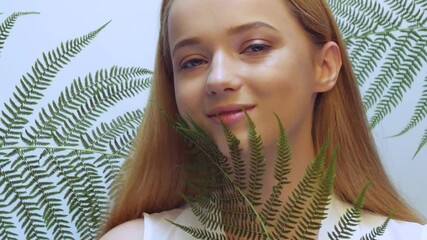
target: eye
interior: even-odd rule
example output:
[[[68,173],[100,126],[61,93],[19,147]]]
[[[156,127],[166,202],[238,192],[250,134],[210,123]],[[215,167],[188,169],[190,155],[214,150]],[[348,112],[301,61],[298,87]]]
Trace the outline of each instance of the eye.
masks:
[[[262,52],[269,49],[271,47],[265,44],[253,44],[249,46],[242,52],[253,53],[255,53]]]
[[[202,59],[191,59],[186,61],[185,61],[181,64],[180,69],[182,70],[194,68],[199,66],[205,63],[206,63],[206,61]]]

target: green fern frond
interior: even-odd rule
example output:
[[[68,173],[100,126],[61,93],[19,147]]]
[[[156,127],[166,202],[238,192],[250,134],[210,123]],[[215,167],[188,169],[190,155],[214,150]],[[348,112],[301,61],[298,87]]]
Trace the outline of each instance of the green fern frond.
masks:
[[[215,191],[193,191],[201,193],[194,196],[183,196],[195,215],[199,218],[199,222],[206,228],[198,228],[183,226],[178,224],[174,224],[197,238],[212,237],[216,238],[228,236],[233,239],[246,238],[250,239],[315,239],[317,231],[320,227],[320,223],[325,217],[331,197],[335,176],[335,170],[336,148],[333,152],[331,161],[324,170],[326,156],[330,140],[330,135],[327,140],[307,169],[305,175],[291,195],[287,203],[283,204],[278,198],[279,193],[273,193],[270,199],[280,213],[277,222],[274,215],[264,210],[259,214],[256,207],[247,196],[249,190],[245,192],[238,188],[236,182],[226,171],[219,170],[223,175],[223,189],[211,188],[209,180],[202,182],[197,182],[202,184],[194,189],[203,190],[204,184]],[[365,193],[368,186],[367,184],[355,203],[355,207],[347,211],[335,228],[335,232],[329,234],[330,238],[335,239],[342,236],[347,237],[352,235],[352,228],[358,223]],[[287,165],[290,158],[289,146],[283,127],[276,115],[280,130],[278,148],[278,159],[275,165],[276,180],[279,186],[288,180],[284,177],[290,170]],[[206,132],[196,133],[201,126],[190,128],[176,128],[180,134],[188,137],[189,141],[198,142],[195,146],[201,149],[206,155],[205,161],[214,161],[223,157],[216,158],[211,155],[204,144],[213,144],[212,140],[203,142],[192,138],[199,138],[208,137]],[[224,126],[224,133],[229,141],[229,150],[238,149],[237,140],[228,128]],[[247,115],[248,125],[252,124],[252,136],[258,136],[255,130],[255,125]],[[212,175],[203,175],[204,179],[209,179]],[[258,145],[254,144],[250,146],[260,149]],[[219,232],[223,231],[223,234],[213,236]],[[186,124],[179,123],[176,125],[186,126]],[[189,123],[196,124],[192,119]],[[267,226],[266,219],[270,222]],[[252,162],[257,160],[252,158]],[[252,168],[257,168],[253,164]],[[289,238],[290,233],[293,237]]]
[[[413,37],[414,45],[409,45],[409,49],[407,49],[404,58],[397,58],[402,61],[399,64],[399,72],[394,77],[394,81],[378,103],[374,114],[370,120],[371,127],[374,128],[387,114],[391,113],[391,109],[396,107],[402,101],[404,94],[412,85],[417,74],[427,62],[427,31],[425,37],[421,36],[416,33],[412,34],[408,33]]]
[[[338,224],[334,226],[334,232],[328,232],[329,239],[338,240],[342,238],[350,238],[355,231],[355,227],[359,224],[360,220],[361,212],[362,206],[363,208],[364,197],[369,186],[371,182],[368,182],[356,200],[353,207],[347,210],[343,216],[340,219]]]
[[[191,188],[192,196],[182,196],[203,227],[185,226],[176,223],[172,223],[196,238],[229,239],[316,239],[316,235],[321,226],[321,221],[326,218],[328,207],[331,201],[335,176],[335,167],[337,152],[337,147],[332,152],[331,160],[325,165],[331,138],[330,134],[314,160],[309,164],[303,177],[296,188],[292,191],[287,202],[283,203],[280,199],[280,192],[283,186],[288,183],[286,176],[290,171],[289,162],[291,157],[290,148],[285,131],[277,115],[276,116],[279,127],[279,137],[277,149],[277,157],[274,170],[277,183],[273,188],[273,192],[269,199],[263,204],[260,212],[260,207],[255,206],[248,196],[250,192],[250,186],[245,192],[238,187],[241,171],[237,167],[238,175],[232,167],[230,173],[222,169],[217,160],[223,161],[224,157],[208,134],[189,116],[186,122],[180,117],[173,127],[190,143],[190,147],[196,148],[203,154],[200,159],[195,159],[193,164],[183,166],[187,171],[189,177],[186,183]],[[355,227],[359,222],[360,215],[368,183],[356,200],[354,207],[348,210],[335,227],[335,231],[327,234],[331,239],[346,238],[352,236]],[[232,161],[239,163],[241,157],[237,139],[227,126],[223,126],[223,130],[229,145],[229,151],[235,156],[225,161]],[[254,144],[250,144],[250,148],[256,148],[258,152],[262,149],[261,139],[256,132],[254,123],[247,114],[248,132],[251,132]],[[376,234],[387,225],[383,224],[372,231]],[[262,154],[251,158],[251,162],[257,161]],[[250,172],[254,172],[253,168],[257,168],[256,164],[250,164]],[[256,182],[261,184],[264,178],[263,174]],[[216,170],[206,171],[202,167],[209,169],[217,168]],[[247,178],[242,181],[252,182]],[[249,148],[249,153],[255,150]],[[273,205],[270,209],[268,205]]]
[[[93,227],[90,221],[90,203],[84,200],[87,198],[84,190],[86,186],[81,183],[81,179],[75,175],[73,168],[73,163],[67,154],[60,154],[60,151],[55,151],[51,149],[47,149],[46,161],[49,165],[46,170],[52,175],[57,175],[61,180],[57,184],[60,193],[64,194],[64,200],[69,208],[72,222],[75,223],[77,230],[80,235],[81,239],[91,238],[93,233],[91,229]]]
[[[27,193],[27,189],[25,185],[21,175],[16,174],[13,170],[5,170],[4,168],[0,168],[0,175],[2,182],[2,188],[3,186],[2,194],[4,197],[4,205],[11,207],[11,212],[15,212],[19,220],[25,222],[22,227],[27,239],[43,239],[48,240],[47,234],[43,230],[43,220],[42,216],[38,212],[39,209],[37,205],[33,200],[33,198],[29,197]]]
[[[205,195],[197,195],[199,196],[192,197],[182,196],[185,201],[191,208],[196,217],[199,217],[199,221],[207,228],[213,230],[217,230],[221,224],[220,208],[220,204],[214,204],[218,202],[214,195],[207,196]]]
[[[179,116],[177,123],[173,128],[177,130],[184,138],[194,152],[192,153],[204,160],[209,160],[207,161],[202,161],[205,163],[207,162],[213,164],[225,174],[229,177],[232,175],[232,168],[213,140],[209,137],[208,133],[200,126],[189,116],[185,119],[191,124],[189,125]]]
[[[111,147],[109,148],[111,142],[123,135],[128,133],[131,134],[130,139],[127,140],[123,146],[116,145],[116,149],[122,149],[126,146],[129,146],[136,135],[136,130],[140,124],[143,114],[139,109],[125,114],[114,119],[109,123],[102,123],[92,131],[91,135],[87,134],[82,138],[82,142],[85,149],[92,149],[107,152],[111,150],[111,155],[107,154],[103,154],[94,161],[95,167],[102,169],[102,171],[106,173],[105,178],[106,183],[111,187],[111,183],[118,173],[123,161],[123,157],[118,157],[119,152],[114,151]],[[129,154],[126,151],[122,153],[125,156]]]
[[[377,1],[373,0],[362,0],[364,1],[349,0],[344,3],[340,1],[330,0],[328,2],[333,12],[338,25],[340,28],[342,34],[347,42],[351,42],[355,38],[374,33],[382,29],[394,29],[402,24],[402,19],[389,12],[386,8]]]
[[[59,99],[49,104],[47,109],[42,108],[39,114],[39,119],[34,122],[34,124],[30,125],[31,133],[28,130],[22,138],[29,145],[44,144],[39,140],[43,139],[43,140],[51,138],[51,132],[56,130],[65,122],[69,121],[69,117],[76,111],[79,109],[98,92],[102,91],[109,86],[118,84],[140,78],[152,73],[150,71],[143,68],[132,67],[128,68],[114,66],[108,70],[109,69],[102,69],[95,72],[95,74],[89,74],[82,79],[78,78],[73,81],[70,87],[66,87],[64,91],[60,93]],[[148,84],[148,79],[146,83]]]
[[[415,110],[409,122],[404,128],[401,132],[394,136],[400,136],[404,134],[410,130],[416,127],[422,120],[426,118],[427,114],[427,84],[423,86],[424,89],[420,98],[415,108]],[[427,82],[427,77],[426,75],[425,82]]]
[[[390,0],[386,0],[384,1],[390,8],[390,9],[400,16],[406,21],[411,22],[422,25],[426,22],[426,15],[427,17],[425,10],[419,7],[417,3],[411,0],[412,1],[404,0],[396,1]]]
[[[36,14],[40,14],[37,12],[17,12],[13,13],[4,20],[0,26],[0,50],[3,49],[4,44],[8,37],[10,33],[10,32],[14,25],[18,17],[25,15]],[[1,54],[1,50],[0,52]]]
[[[414,0],[414,2],[415,4],[426,12],[427,12],[427,2],[426,2],[423,0]]]
[[[225,158],[219,150],[218,148],[205,131],[190,117],[187,118],[191,125],[191,128],[181,121],[178,121],[174,127],[182,136],[186,138],[188,142],[191,142],[190,147],[193,146],[199,150],[196,152],[201,152],[206,160],[214,164],[216,169],[217,169],[222,173],[225,183],[228,183],[229,187],[224,190],[233,190],[238,196],[236,197],[233,193],[232,196],[233,199],[237,199],[241,198],[244,205],[247,204],[250,210],[256,215],[256,219],[260,220],[261,219],[258,213],[256,212],[255,207],[252,202],[243,191],[234,185],[231,175],[232,175],[231,171],[232,169],[229,165],[224,163]],[[234,226],[228,226],[239,234],[241,234],[236,237],[250,236],[248,235],[256,234],[250,229],[246,229],[239,226]],[[261,221],[261,232],[266,233],[265,225]],[[257,136],[254,128],[252,128],[253,136]],[[226,170],[222,169],[225,165]],[[259,227],[260,225],[255,225]]]
[[[384,223],[379,226],[372,229],[370,233],[365,234],[360,240],[374,240],[381,236],[385,233],[386,228],[390,220],[392,215],[388,216]]]
[[[365,38],[360,38],[354,39],[348,43],[348,47],[351,51],[349,56],[358,82],[359,86],[363,86],[370,78],[371,74],[376,70],[380,63],[382,58],[386,53],[391,44],[390,38],[395,38],[391,35],[379,35],[377,36],[368,36]]]
[[[18,240],[18,235],[15,233],[16,229],[13,222],[11,221],[12,219],[10,212],[0,210],[0,238],[3,239],[14,240]],[[4,209],[8,206],[1,204],[0,205],[0,209]],[[4,202],[3,198],[2,200],[1,198],[1,202]]]
[[[249,180],[248,187],[249,185],[248,194],[248,198],[252,205],[257,206],[261,205],[261,197],[262,181],[266,166],[264,157],[262,153],[263,148],[263,144],[260,135],[257,134],[255,128],[255,124],[247,114],[245,111],[248,124],[249,141],[250,155],[250,167]]]
[[[136,131],[134,130],[135,131],[130,131],[123,133],[125,134],[120,135],[110,143],[110,147],[111,151],[115,154],[124,155],[128,155],[132,147],[134,142],[134,138],[136,135]]]
[[[31,198],[40,197],[37,201],[37,205],[42,211],[43,215],[43,219],[48,230],[53,228],[53,234],[61,238],[66,238],[72,236],[70,229],[70,223],[64,218],[66,214],[62,208],[61,199],[55,197],[58,193],[54,184],[45,180],[50,176],[38,167],[38,159],[33,155],[29,155],[29,151],[19,150],[18,153],[18,157],[16,161],[23,162],[22,166],[16,166],[20,168],[14,168],[15,171],[27,177],[23,181],[23,183],[30,183],[26,186],[27,190],[26,195]]]
[[[87,46],[96,36],[100,31],[108,25],[108,22],[96,30],[79,38],[61,44],[61,46],[43,55],[43,61],[37,59],[30,73],[23,75],[20,81],[21,85],[16,87],[12,98],[9,99],[9,103],[5,103],[5,106],[8,112],[2,111],[2,122],[4,126],[0,127],[1,131],[0,140],[0,147],[11,144],[9,139],[14,139],[20,136],[20,132],[28,121],[24,116],[31,115],[34,111],[33,107],[43,96],[42,91],[48,87],[61,68],[70,62],[70,58],[75,56],[82,51],[83,47]]]
[[[245,163],[242,159],[241,157],[241,153],[242,149],[239,146],[240,142],[237,138],[230,130],[226,125],[223,125],[223,129],[225,137],[228,143],[228,146],[230,150],[229,155],[230,153],[233,169],[233,173],[234,181],[238,188],[242,189],[240,190],[245,190],[247,186],[247,184],[245,181],[246,176]]]
[[[74,113],[70,116],[65,116],[68,118],[63,123],[63,127],[61,127],[61,131],[58,130],[53,133],[54,142],[59,146],[70,145],[79,145],[80,137],[81,135],[85,134],[92,125],[91,122],[95,122],[96,118],[100,117],[102,113],[106,112],[108,108],[113,106],[125,98],[129,98],[134,96],[147,88],[150,83],[150,79],[139,79],[123,82],[119,84],[107,86],[105,89],[101,89],[93,96],[85,102],[85,104],[80,107],[76,113]]]
[[[167,220],[168,221],[172,224],[179,228],[188,233],[194,237],[199,239],[212,240],[225,240],[227,239],[224,235],[220,233],[214,232],[204,229],[186,226],[175,223],[171,221]]]
[[[304,215],[297,224],[296,235],[294,239],[309,239],[317,239],[316,235],[318,230],[321,226],[320,222],[327,217],[326,215],[333,191],[333,187],[335,179],[335,172],[336,158],[337,148],[335,148],[331,159],[328,165],[326,170],[323,174],[321,181],[320,181],[318,189],[310,202],[309,206],[305,210]]]
[[[427,129],[425,129],[424,134],[418,147],[413,157],[414,159],[417,155],[422,149],[423,148],[427,145]]]
[[[386,61],[381,68],[381,72],[375,79],[368,90],[364,93],[363,102],[366,109],[370,109],[381,98],[388,88],[393,89],[397,87],[390,87],[390,84],[403,84],[394,91],[398,91],[399,89],[406,90],[404,87],[409,88],[413,82],[414,72],[418,71],[420,67],[420,59],[426,58],[415,54],[408,54],[408,53],[413,53],[417,51],[426,52],[418,47],[426,45],[425,40],[423,42],[423,37],[414,31],[410,31],[398,38],[391,50],[393,52],[386,57]],[[415,43],[408,45],[409,39],[413,39]],[[394,99],[402,95],[400,94],[397,96],[388,97]],[[391,102],[397,106],[397,99]],[[392,81],[392,79],[397,79],[400,81]],[[386,103],[385,107],[390,106]],[[391,91],[388,95],[392,94]]]
[[[21,173],[21,177],[22,181],[10,183],[12,184],[7,186],[13,188],[12,192],[16,189],[26,189],[19,195],[25,199],[36,199],[37,208],[43,213],[42,216],[47,229],[53,228],[53,234],[62,237],[67,237],[72,235],[70,229],[68,220],[62,220],[66,215],[63,210],[60,202],[61,202],[60,198],[53,197],[58,193],[55,189],[56,187],[53,183],[45,180],[50,176],[43,170],[39,166],[37,156],[29,154],[34,150],[28,149],[15,149],[8,154],[9,157],[17,157],[12,159],[12,163],[10,166],[10,171]],[[16,211],[23,211],[22,207],[26,207],[21,202],[17,201]]]
[[[303,215],[303,209],[307,206],[305,206],[316,191],[317,184],[322,175],[325,163],[325,159],[330,140],[329,138],[322,146],[319,152],[313,161],[307,167],[303,177],[299,182],[297,186],[291,193],[288,199],[284,205],[280,213],[278,222],[274,228],[272,235],[277,239],[283,239],[298,226],[296,224]]]
[[[93,156],[85,154],[81,151],[76,151],[69,156],[73,156],[70,162],[73,162],[73,171],[80,174],[77,175],[77,177],[82,180],[80,184],[84,186],[83,191],[85,198],[85,200],[89,207],[89,211],[90,233],[91,237],[96,235],[96,231],[100,226],[100,220],[104,217],[106,213],[106,209],[104,207],[108,202],[108,193],[104,186],[103,179],[95,165],[91,164]]]
[[[276,220],[278,214],[281,206],[283,204],[280,198],[284,185],[289,184],[288,175],[291,171],[290,164],[291,156],[292,156],[289,142],[284,128],[282,123],[276,113],[275,115],[276,119],[278,123],[279,129],[279,135],[278,139],[277,148],[276,159],[274,169],[274,177],[277,182],[273,187],[272,193],[267,201],[264,205],[261,211],[261,215],[265,222],[267,226],[271,227]]]
[[[415,81],[421,81],[425,76],[420,74],[427,61],[427,10],[425,2],[418,0],[414,1],[408,0],[397,1],[389,0],[381,2],[376,0],[350,0],[345,2],[329,0],[328,2],[346,42],[350,57],[359,85],[367,90],[363,93],[363,103],[367,111],[371,110],[373,114],[370,118],[371,127],[374,128],[402,102]],[[398,135],[406,133],[426,117],[417,109],[424,104],[425,99],[421,98],[417,106],[416,113],[408,124]],[[373,78],[372,82],[368,81]]]

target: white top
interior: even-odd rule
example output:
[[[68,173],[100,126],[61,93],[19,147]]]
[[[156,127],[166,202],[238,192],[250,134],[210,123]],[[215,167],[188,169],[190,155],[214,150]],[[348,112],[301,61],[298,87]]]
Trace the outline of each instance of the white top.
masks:
[[[179,224],[194,227],[202,227],[195,216],[192,212],[190,207],[185,206],[180,208],[153,214],[144,214],[143,227],[144,225],[143,236],[143,240],[168,240],[172,239],[179,240],[191,240],[196,239],[164,219],[167,219]],[[384,234],[378,240],[427,240],[427,226],[409,222],[395,220],[391,220],[388,225]],[[327,233],[333,231],[334,224],[338,223],[340,217],[352,206],[336,198],[333,198],[329,207],[327,218],[322,221],[322,226],[320,230],[318,239],[322,240],[329,239]],[[362,213],[361,223],[357,228],[351,239],[359,239],[374,228],[382,224],[386,218],[382,216],[366,212]]]

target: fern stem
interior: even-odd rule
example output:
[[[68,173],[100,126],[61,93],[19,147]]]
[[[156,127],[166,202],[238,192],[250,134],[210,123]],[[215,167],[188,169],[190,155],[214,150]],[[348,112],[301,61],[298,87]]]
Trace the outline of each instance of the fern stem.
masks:
[[[76,148],[63,146],[61,147],[41,146],[9,146],[7,147],[2,147],[0,148],[0,152],[7,150],[31,150],[40,149],[59,150],[78,151],[86,153],[94,153],[108,156],[121,158],[125,158],[128,156],[126,155],[114,154],[96,150],[86,149]]]
[[[360,34],[353,34],[346,37],[344,39],[347,43],[350,39],[357,38],[367,38],[371,35],[389,35],[393,32],[402,32],[425,31],[427,30],[427,26],[414,25],[407,28],[403,28],[395,27],[387,28],[382,31],[369,31],[365,33],[358,35]]]

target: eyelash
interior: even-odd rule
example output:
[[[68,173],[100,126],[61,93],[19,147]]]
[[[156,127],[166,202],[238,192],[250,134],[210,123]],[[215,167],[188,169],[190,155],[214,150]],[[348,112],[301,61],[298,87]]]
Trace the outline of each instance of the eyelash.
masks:
[[[206,62],[205,60],[197,58],[193,58],[195,59],[190,59],[186,61],[181,64],[180,69],[180,70],[184,70],[194,68]],[[196,66],[186,66],[190,64],[191,65],[195,63],[198,64],[195,62],[201,63]]]
[[[254,53],[258,53],[269,49],[270,47],[269,45],[258,43],[254,44],[252,44],[248,46],[248,47],[244,49],[242,53],[247,52]],[[253,51],[246,51],[249,49],[253,48],[255,47],[259,48],[259,47],[263,48],[261,50]]]
[[[265,44],[261,44],[257,43],[258,44],[252,44],[250,45],[241,52],[242,53],[256,54],[267,50],[271,47],[270,46]],[[183,70],[195,68],[206,62],[205,60],[198,58],[193,58],[195,59],[190,59],[184,62],[180,66],[180,70]],[[254,48],[259,48],[256,50],[254,50]],[[251,49],[251,51],[247,51],[250,49]],[[197,65],[192,65],[195,64]]]

